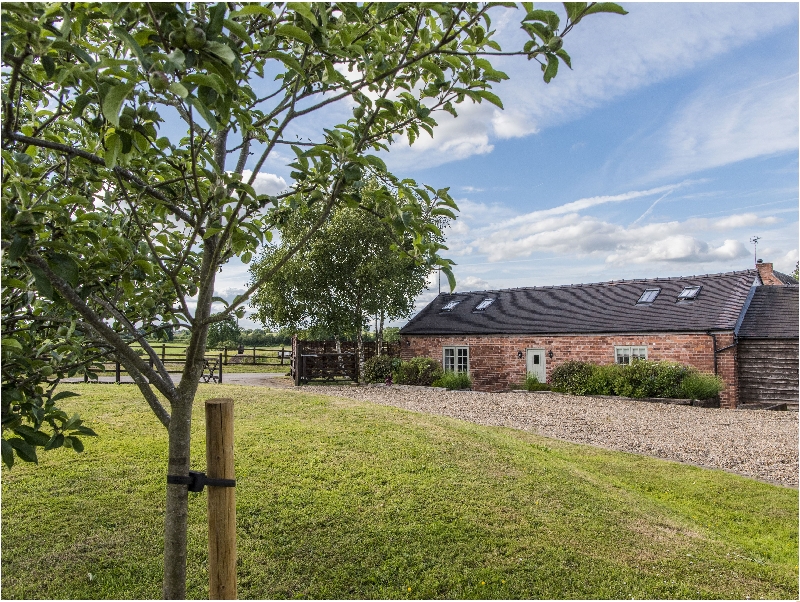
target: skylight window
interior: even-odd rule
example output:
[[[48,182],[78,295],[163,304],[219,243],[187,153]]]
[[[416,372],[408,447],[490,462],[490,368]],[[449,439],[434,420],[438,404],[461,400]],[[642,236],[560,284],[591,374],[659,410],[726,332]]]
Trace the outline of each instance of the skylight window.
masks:
[[[476,306],[475,311],[482,311],[489,307],[495,300],[494,298],[487,298],[483,300]]]
[[[451,311],[462,301],[460,300],[451,300],[442,307],[442,311]]]
[[[661,288],[657,288],[653,289],[646,289],[642,294],[636,304],[648,304],[653,302],[656,298],[660,292]]]
[[[694,300],[698,295],[701,289],[701,286],[688,286],[683,288],[682,292],[678,296],[678,301]]]

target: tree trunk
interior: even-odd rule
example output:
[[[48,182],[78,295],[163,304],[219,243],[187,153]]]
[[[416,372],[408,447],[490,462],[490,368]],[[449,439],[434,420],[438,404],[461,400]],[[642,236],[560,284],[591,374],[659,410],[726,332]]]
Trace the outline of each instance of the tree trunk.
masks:
[[[378,347],[378,355],[381,355],[383,342],[384,324],[385,313],[381,308],[380,315],[380,320],[378,332],[376,336]]]
[[[164,566],[163,599],[185,599],[187,546],[188,492],[187,485],[168,484],[166,492],[166,507],[164,527]],[[188,476],[190,463],[191,401],[181,400],[180,403],[173,404],[170,425],[168,430],[169,446],[168,475]]]
[[[363,339],[363,317],[361,309],[361,298],[360,294],[357,298],[356,310],[357,322],[356,326],[357,328],[357,351],[358,373],[358,382],[363,384],[364,378],[364,363],[363,356],[364,358]]]

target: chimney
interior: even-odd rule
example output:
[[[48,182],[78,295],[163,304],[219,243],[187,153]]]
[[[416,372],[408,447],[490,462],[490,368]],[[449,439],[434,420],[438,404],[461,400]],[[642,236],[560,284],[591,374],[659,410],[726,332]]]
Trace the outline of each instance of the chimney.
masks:
[[[761,260],[757,260],[756,267],[757,268],[759,277],[763,285],[771,286],[774,285],[781,285],[785,284],[773,274],[773,263],[765,263]]]

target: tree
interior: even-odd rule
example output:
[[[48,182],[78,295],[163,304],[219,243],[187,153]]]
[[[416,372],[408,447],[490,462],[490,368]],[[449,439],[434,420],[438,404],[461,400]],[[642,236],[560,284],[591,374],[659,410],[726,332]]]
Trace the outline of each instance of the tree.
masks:
[[[400,238],[374,214],[357,209],[343,207],[334,212],[330,220],[318,231],[317,236],[294,255],[273,278],[256,292],[251,303],[257,310],[257,316],[262,322],[276,327],[287,326],[297,329],[315,328],[332,333],[337,341],[344,337],[354,337],[357,342],[359,365],[363,367],[363,332],[368,316],[379,314],[394,319],[407,316],[413,308],[413,299],[423,290],[429,269],[427,265],[415,262],[407,253],[414,246],[410,234]],[[271,245],[251,267],[252,279],[257,280],[275,264],[317,218],[314,212],[293,214],[281,228],[280,245]],[[437,206],[425,207],[423,219],[436,226],[425,236],[438,239],[445,216],[436,213]]]
[[[234,317],[229,316],[224,320],[210,324],[207,340],[207,347],[217,347],[221,344],[230,341],[238,344],[241,336],[241,332],[237,323]]]
[[[490,4],[343,4],[3,3],[2,249],[4,273],[18,273],[3,295],[34,292],[24,309],[47,321],[75,324],[71,335],[56,333],[59,342],[80,341],[81,350],[102,349],[115,354],[168,434],[168,474],[186,476],[189,470],[191,414],[211,324],[241,313],[250,295],[275,276],[296,251],[307,244],[339,205],[372,209],[370,203],[383,203],[382,221],[414,234],[410,256],[420,263],[442,267],[453,285],[449,261],[438,256],[439,246],[423,236],[429,226],[418,218],[422,201],[456,209],[448,194],[395,176],[372,151],[386,149],[400,135],[413,143],[421,132],[433,133],[439,111],[457,115],[456,106],[465,100],[503,105],[490,87],[507,76],[493,68],[487,57],[502,52],[491,31]],[[217,270],[234,256],[247,264],[284,214],[318,207],[318,220],[254,283],[220,312],[211,311]],[[512,53],[540,62],[546,82],[556,76],[559,60],[570,64],[561,40],[584,16],[598,12],[625,12],[614,4],[569,3],[563,29],[557,15],[525,4],[522,26],[531,39]],[[164,598],[185,597],[187,486],[166,484]],[[186,365],[176,386],[148,340],[168,327],[190,327]],[[291,187],[280,195],[258,194],[252,186],[265,163],[278,149],[293,152]],[[352,119],[321,129],[317,140],[297,142],[294,128],[336,101],[354,104]],[[42,332],[16,329],[8,335],[22,346],[26,336],[40,346]],[[40,428],[36,405],[18,410],[34,431]],[[368,198],[359,194],[366,180],[380,184]],[[12,374],[3,370],[4,388]],[[20,375],[30,369],[17,362]],[[142,345],[144,358],[131,345]]]

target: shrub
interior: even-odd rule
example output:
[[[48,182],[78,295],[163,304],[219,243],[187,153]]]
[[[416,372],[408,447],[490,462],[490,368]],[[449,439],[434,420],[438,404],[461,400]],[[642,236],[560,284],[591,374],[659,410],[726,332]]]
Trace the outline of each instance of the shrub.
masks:
[[[698,400],[711,398],[717,396],[724,387],[724,383],[720,377],[708,374],[704,374],[692,372],[685,378],[681,384],[681,395],[686,398]]]
[[[596,395],[616,395],[616,382],[621,377],[623,366],[616,364],[608,364],[606,365],[595,365],[589,378],[587,385],[587,394]]]
[[[692,369],[684,365],[668,362],[661,362],[645,360],[635,360],[623,367],[619,376],[615,382],[615,388],[618,395],[637,398],[648,397],[676,398],[681,396],[681,383],[688,376]]]
[[[529,391],[533,391],[550,390],[550,386],[544,383],[541,383],[536,375],[532,373],[527,373],[526,377],[522,385],[522,389]]]
[[[593,372],[593,365],[587,362],[577,361],[569,361],[554,368],[551,375],[551,385],[554,390],[561,392],[577,395],[584,395],[588,394],[588,384]]]
[[[375,356],[366,361],[364,365],[364,373],[365,381],[369,383],[380,382],[385,382],[392,374],[401,360],[385,355],[380,356]]]
[[[430,386],[443,375],[443,370],[441,364],[437,361],[428,357],[417,357],[407,361],[402,361],[396,370],[394,381],[399,384]]]
[[[471,389],[472,383],[470,376],[464,372],[458,373],[447,371],[441,377],[434,381],[432,386],[440,387],[444,387],[448,389]]]

